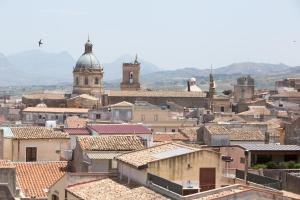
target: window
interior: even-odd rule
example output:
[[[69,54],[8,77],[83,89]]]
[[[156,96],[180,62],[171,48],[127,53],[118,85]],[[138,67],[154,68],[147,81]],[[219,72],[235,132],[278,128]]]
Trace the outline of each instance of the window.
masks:
[[[240,163],[244,164],[245,162],[245,157],[240,157]]]
[[[42,115],[38,115],[40,116],[37,118],[42,119]]]
[[[129,75],[129,83],[132,84],[133,82],[133,72],[131,71]]]
[[[170,130],[173,132],[176,132],[176,130],[174,129]]]
[[[94,84],[97,85],[99,84],[99,78],[97,77],[96,76]]]
[[[88,84],[89,80],[88,82],[88,77],[85,77],[85,85],[89,85]]]
[[[101,114],[96,114],[96,119],[101,119]]]
[[[220,110],[222,111],[220,112],[224,112],[225,110],[224,106],[221,106]]]
[[[158,115],[154,115],[154,121],[158,121]]]
[[[37,161],[37,148],[35,147],[26,147],[26,162],[33,162]]]
[[[56,120],[59,120],[57,119],[59,118],[57,114],[55,117]]]
[[[51,200],[59,200],[59,197],[57,195],[53,194],[51,198]]]
[[[79,85],[79,79],[80,78],[76,77],[76,85]]]
[[[145,115],[141,115],[141,121],[145,121]]]

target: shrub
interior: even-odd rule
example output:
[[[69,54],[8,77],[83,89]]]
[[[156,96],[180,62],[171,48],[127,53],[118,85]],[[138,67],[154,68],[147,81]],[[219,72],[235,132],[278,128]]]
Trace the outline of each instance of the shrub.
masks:
[[[268,169],[277,169],[278,168],[278,164],[277,163],[273,161],[270,161],[266,163]]]
[[[300,163],[296,163],[295,166],[296,169],[300,169]]]
[[[278,164],[278,168],[281,169],[288,169],[289,167],[289,163],[287,162],[281,162]]]
[[[265,164],[257,164],[252,167],[252,168],[257,170],[262,169],[266,169],[267,167],[267,165]]]

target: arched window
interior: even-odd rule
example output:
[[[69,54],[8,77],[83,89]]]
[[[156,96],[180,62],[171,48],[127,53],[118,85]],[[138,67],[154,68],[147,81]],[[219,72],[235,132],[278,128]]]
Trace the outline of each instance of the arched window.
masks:
[[[132,70],[129,74],[129,83],[132,84],[133,82],[133,74]]]
[[[79,85],[79,79],[80,78],[76,77],[76,85]]]
[[[99,83],[99,78],[97,76],[95,79],[95,84],[98,85]]]
[[[88,85],[88,77],[85,77],[85,85]]]

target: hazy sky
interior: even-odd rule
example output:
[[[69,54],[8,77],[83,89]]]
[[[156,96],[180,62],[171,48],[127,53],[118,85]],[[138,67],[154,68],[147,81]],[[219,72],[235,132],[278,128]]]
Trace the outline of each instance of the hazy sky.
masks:
[[[49,52],[56,52],[67,51],[76,59],[83,53],[83,46],[87,39],[88,33],[94,45],[94,51],[101,63],[111,62],[123,54],[139,54],[139,56],[161,67],[168,68],[191,67],[208,68],[211,64],[216,67],[230,64],[235,62],[252,61],[256,62],[283,63],[291,65],[300,65],[300,0],[208,0],[204,1],[198,0],[109,0],[105,1],[97,0],[93,1],[85,0],[50,0],[46,1],[40,0],[0,0],[0,51],[6,55],[26,50],[36,49],[38,40],[43,37],[45,44],[42,49]]]

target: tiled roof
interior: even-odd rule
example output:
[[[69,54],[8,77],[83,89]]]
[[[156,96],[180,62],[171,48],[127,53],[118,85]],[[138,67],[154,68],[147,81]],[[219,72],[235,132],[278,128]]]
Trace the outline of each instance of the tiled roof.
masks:
[[[95,152],[87,153],[88,158],[92,160],[94,159],[98,160],[96,159],[112,159],[121,154],[121,152],[106,152],[100,151],[102,152]]]
[[[48,113],[88,113],[88,109],[82,108],[62,108],[46,107],[27,107],[21,112],[31,112]]]
[[[195,135],[190,133],[158,133],[153,135],[153,140],[156,142],[169,142],[173,140],[193,140]]]
[[[217,117],[212,121],[217,123],[228,122],[239,122],[244,123],[245,121],[245,120],[238,116],[234,115],[232,116],[223,116]]]
[[[11,128],[11,130],[14,136],[14,138],[21,139],[54,139],[65,138],[69,138],[69,135],[66,133],[59,131],[55,131],[55,130],[44,127],[13,127],[15,128]]]
[[[84,118],[81,118],[77,116],[69,116],[68,118],[67,116],[65,123],[67,128],[79,128],[86,127],[87,123],[88,120]]]
[[[265,137],[262,132],[258,129],[240,128],[233,128],[232,130],[231,128],[230,134],[229,136],[230,140],[235,141],[264,141],[265,139]]]
[[[111,105],[109,106],[111,107],[131,107],[134,105],[132,103],[125,101],[124,101]]]
[[[94,101],[99,101],[99,99],[93,96],[86,94],[82,94],[71,98],[70,99],[82,98]]]
[[[135,136],[113,135],[115,136],[79,136],[77,139],[80,145],[83,150],[94,151],[127,151],[140,149],[144,147],[139,137]]]
[[[65,132],[70,135],[90,135],[90,133],[87,128],[65,128],[64,131]]]
[[[95,131],[99,134],[151,134],[151,130],[141,124],[99,124],[97,125],[93,125],[87,126],[91,129]]]
[[[123,96],[129,97],[127,96],[140,97],[205,97],[205,94],[200,92],[196,92],[178,91],[115,91],[110,90],[108,93],[108,96],[120,96],[125,97]]]
[[[128,185],[127,182],[122,182],[115,180],[107,178],[108,179],[97,180],[79,184],[76,184],[72,186],[67,187],[66,190],[75,196],[81,199],[86,200],[133,200],[131,199],[140,200],[163,200],[167,199],[167,198],[143,186],[135,185],[132,184]]]
[[[164,144],[158,145],[144,149],[135,151],[133,152],[123,154],[117,157],[117,160],[119,160],[126,163],[134,166],[138,168],[147,164],[150,162],[162,159],[168,158],[185,154],[193,152],[200,150],[198,149],[175,143],[166,143]]]
[[[211,134],[216,135],[220,134],[225,135],[229,135],[229,139],[233,141],[263,141],[265,140],[265,136],[264,135],[259,129],[253,128],[229,128],[223,125],[215,124],[207,124],[205,127]]]
[[[7,160],[0,160],[0,168],[15,168],[15,166],[11,161]]]
[[[66,173],[67,169],[67,162],[15,162],[16,169],[16,173],[17,181],[22,191],[26,197],[37,198],[47,198],[46,190]]]
[[[300,153],[300,146],[296,145],[286,145],[268,144],[241,144],[243,145],[238,145],[245,149],[252,151],[299,151]]]
[[[24,98],[29,99],[40,99],[38,100],[43,99],[65,99],[65,95],[60,93],[36,93],[34,94],[27,94],[23,95]]]
[[[265,106],[249,106],[249,110],[247,111],[242,112],[237,115],[270,115],[271,113],[270,109],[269,111]]]

